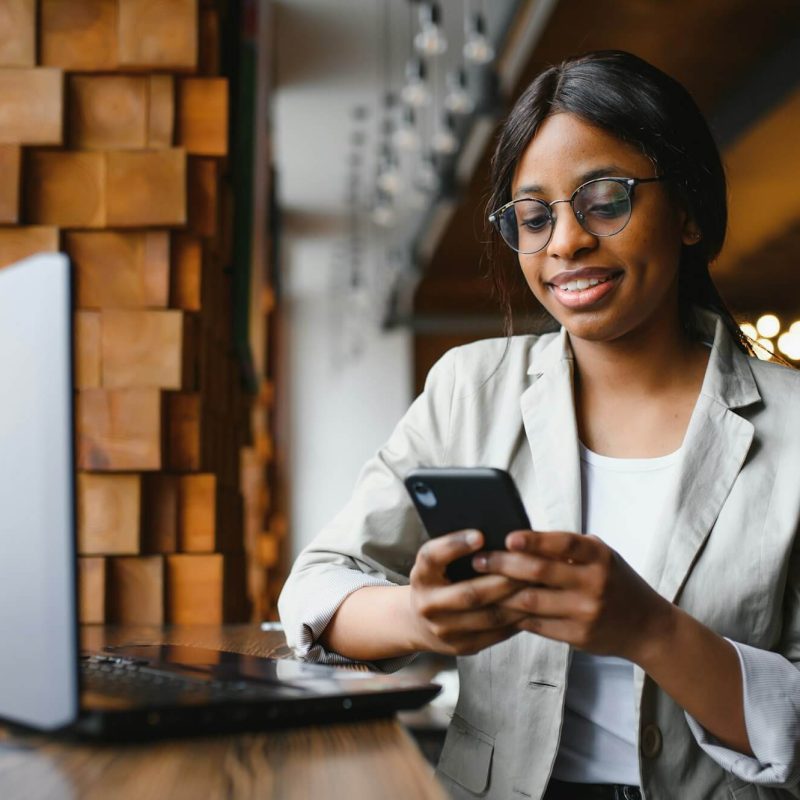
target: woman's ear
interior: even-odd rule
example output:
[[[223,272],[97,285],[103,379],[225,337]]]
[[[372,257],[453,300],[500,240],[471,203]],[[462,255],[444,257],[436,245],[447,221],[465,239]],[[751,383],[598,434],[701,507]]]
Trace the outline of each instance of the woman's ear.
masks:
[[[687,216],[684,222],[682,230],[682,243],[687,246],[691,246],[696,244],[702,239],[702,233],[694,220]]]

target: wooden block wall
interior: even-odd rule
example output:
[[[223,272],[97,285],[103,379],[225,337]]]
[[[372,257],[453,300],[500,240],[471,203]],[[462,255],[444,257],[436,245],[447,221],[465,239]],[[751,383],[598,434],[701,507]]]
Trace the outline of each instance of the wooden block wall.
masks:
[[[74,316],[80,617],[86,623],[230,622],[247,617],[244,507],[239,461],[242,444],[250,439],[250,402],[242,389],[241,368],[233,359],[231,297],[233,201],[229,158],[229,84],[220,73],[221,18],[228,4],[194,0],[0,0],[0,267],[37,252],[63,249],[73,261],[76,311]]]

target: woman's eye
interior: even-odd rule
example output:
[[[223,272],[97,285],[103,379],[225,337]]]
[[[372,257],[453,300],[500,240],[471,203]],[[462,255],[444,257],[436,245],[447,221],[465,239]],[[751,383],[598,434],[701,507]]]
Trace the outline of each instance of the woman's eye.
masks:
[[[612,218],[617,217],[625,213],[627,204],[626,200],[610,200],[605,202],[597,201],[588,206],[583,214],[605,218]]]
[[[530,214],[520,219],[520,224],[521,226],[533,231],[540,231],[548,225],[549,219],[547,215],[543,213],[537,213],[535,214]]]

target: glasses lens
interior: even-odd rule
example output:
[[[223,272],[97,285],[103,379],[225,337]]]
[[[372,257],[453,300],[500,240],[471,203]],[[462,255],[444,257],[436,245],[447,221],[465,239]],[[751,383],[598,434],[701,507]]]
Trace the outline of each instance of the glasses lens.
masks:
[[[587,231],[597,236],[610,236],[622,230],[630,219],[631,205],[628,188],[625,184],[611,180],[598,180],[587,184],[579,190],[574,200],[573,207],[580,222]]]
[[[551,228],[551,218],[549,208],[542,202],[530,199],[525,199],[516,202],[504,211],[499,220],[500,231],[503,238],[510,247],[518,252],[525,254],[534,253],[544,248],[549,240]]]

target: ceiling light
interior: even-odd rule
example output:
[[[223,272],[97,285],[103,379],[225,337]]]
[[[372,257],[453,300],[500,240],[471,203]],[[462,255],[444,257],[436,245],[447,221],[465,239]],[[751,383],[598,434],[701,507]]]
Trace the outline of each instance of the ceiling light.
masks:
[[[447,78],[447,91],[444,102],[446,109],[454,114],[470,114],[474,109],[474,103],[467,89],[467,77],[466,70],[462,68],[456,71],[448,73]]]
[[[435,132],[432,138],[432,146],[435,152],[444,155],[451,155],[458,151],[459,141],[454,131],[452,121],[449,116],[445,114],[445,118]]]
[[[770,339],[764,338],[760,338],[756,340],[757,347],[755,348],[756,354],[761,360],[770,360],[770,359],[774,353],[775,348],[773,343]]]
[[[447,48],[447,42],[441,28],[441,12],[438,3],[421,3],[419,9],[420,30],[414,38],[414,45],[417,51],[427,56],[435,56],[443,54]]]
[[[419,57],[409,60],[406,67],[406,82],[401,91],[401,96],[404,102],[414,108],[419,108],[427,105],[430,101],[430,93],[426,78],[427,76],[425,64]]]
[[[409,106],[404,106],[402,110],[400,123],[398,127],[392,135],[392,142],[399,150],[406,151],[415,150],[419,143],[419,138],[416,128],[416,117],[414,109]]]
[[[782,333],[778,339],[778,348],[782,353],[793,360],[800,360],[800,332],[793,332]]]
[[[761,337],[770,338],[776,336],[780,330],[780,320],[773,314],[765,314],[758,319],[756,323],[757,330]]]
[[[755,326],[750,323],[745,322],[740,325],[740,329],[744,334],[747,337],[752,340],[754,340],[758,337],[758,333]]]
[[[422,192],[433,193],[439,189],[440,182],[434,159],[432,154],[427,154],[421,159],[417,173],[416,185]]]
[[[476,64],[486,64],[492,61],[495,55],[494,50],[486,35],[484,16],[479,12],[466,17],[466,35],[463,53],[466,60]]]
[[[389,197],[381,192],[379,192],[374,206],[372,210],[372,218],[374,222],[382,227],[390,227],[394,224],[396,216],[394,206]]]

